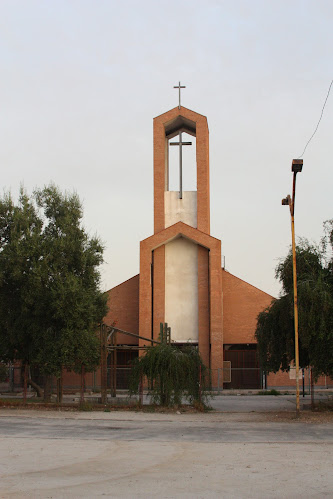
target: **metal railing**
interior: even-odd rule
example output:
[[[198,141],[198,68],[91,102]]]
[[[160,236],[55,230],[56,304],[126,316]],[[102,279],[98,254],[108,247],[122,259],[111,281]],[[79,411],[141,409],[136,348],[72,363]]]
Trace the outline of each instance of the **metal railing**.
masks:
[[[212,390],[219,392],[230,389],[242,389],[255,390],[276,388],[271,385],[264,372],[259,368],[239,368],[225,367],[211,370]],[[24,386],[21,367],[8,367],[8,377],[4,382],[0,383],[0,393],[13,392],[18,392],[23,390]],[[117,366],[116,372],[117,390],[128,390],[131,367],[127,366]],[[85,390],[98,392],[101,388],[101,379],[99,371],[92,373],[87,373],[85,380]],[[64,392],[80,391],[80,383],[77,375],[70,376],[65,379],[63,385]],[[325,388],[332,387],[332,380],[323,376],[315,386],[319,386]],[[305,391],[308,393],[310,389],[310,380],[309,369],[304,369],[304,383]],[[111,368],[107,367],[107,389],[111,389]],[[295,387],[292,383],[284,384],[282,381],[282,386],[277,387],[278,389],[285,388],[287,389]],[[56,387],[56,378],[52,378],[51,391],[55,393]],[[43,376],[38,379],[33,378],[42,389],[43,387]],[[28,392],[35,391],[30,387],[28,387]],[[288,378],[293,379],[291,374]],[[302,386],[302,379],[299,384]]]

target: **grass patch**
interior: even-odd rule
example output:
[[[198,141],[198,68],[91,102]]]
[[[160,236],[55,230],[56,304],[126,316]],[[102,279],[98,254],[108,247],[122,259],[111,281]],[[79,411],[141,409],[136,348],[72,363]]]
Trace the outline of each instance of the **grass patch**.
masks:
[[[149,413],[155,413],[156,411],[156,406],[154,405],[145,405],[141,406],[141,411]]]
[[[42,404],[44,404],[44,402],[42,398],[27,398],[25,404],[22,398],[17,398],[12,397],[14,398],[6,398],[0,399],[0,407],[4,407],[15,406],[19,407],[22,406],[28,406],[26,405],[33,406],[38,406]]]
[[[78,402],[63,402],[59,404],[55,401],[45,402],[41,399],[36,398],[32,399],[27,399],[27,403],[25,405],[22,398],[11,397],[9,398],[0,398],[0,408],[5,408],[15,410],[30,410],[53,411],[55,410],[75,412],[80,411],[84,412],[95,411],[102,411],[107,413],[121,411],[131,412],[129,411],[148,413],[168,413],[170,414],[179,412],[184,413],[190,413],[207,412],[213,409],[204,403],[183,404],[171,406],[163,406],[151,404],[147,405],[142,405],[138,402],[129,405],[113,404],[104,404],[86,401],[82,403]]]
[[[333,400],[326,400],[328,401],[323,401],[315,402],[314,409],[313,409],[314,411],[323,412],[333,412]]]
[[[82,401],[84,402],[80,402],[78,407],[79,411],[93,411],[94,407],[93,404],[87,401]]]
[[[256,394],[265,396],[267,395],[271,395],[276,396],[282,395],[280,394],[282,393],[274,389],[270,389],[272,390],[262,391],[260,391]]]
[[[194,401],[192,405],[194,409],[198,411],[199,412],[208,412],[213,410],[213,408],[212,407],[208,405],[203,402]]]

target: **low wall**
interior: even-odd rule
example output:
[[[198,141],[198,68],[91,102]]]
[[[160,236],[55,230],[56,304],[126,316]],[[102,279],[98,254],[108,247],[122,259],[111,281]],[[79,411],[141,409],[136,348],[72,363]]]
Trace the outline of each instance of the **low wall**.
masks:
[[[267,375],[266,382],[266,388],[268,389],[277,388],[281,389],[285,388],[287,389],[296,387],[295,370],[291,370],[290,372],[286,372],[280,371],[276,373],[271,373]],[[333,388],[333,381],[330,377],[324,376],[320,376],[317,381],[314,385],[321,388]],[[308,390],[310,383],[310,369],[304,369],[304,381],[305,389]],[[300,376],[299,381],[300,387],[302,387],[303,381],[302,375],[302,371],[300,368]]]

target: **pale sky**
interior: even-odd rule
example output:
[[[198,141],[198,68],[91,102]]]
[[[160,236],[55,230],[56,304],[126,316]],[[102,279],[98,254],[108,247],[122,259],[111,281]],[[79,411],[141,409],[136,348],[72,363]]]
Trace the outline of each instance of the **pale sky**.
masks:
[[[180,82],[187,87],[182,94],[182,105],[207,117],[210,133],[211,235],[221,240],[227,271],[277,297],[280,287],[273,275],[279,258],[285,256],[291,241],[289,208],[281,206],[281,199],[292,191],[291,161],[301,154],[318,121],[333,73],[333,4],[331,0],[250,0],[161,1],[155,0],[0,0],[0,103],[0,152],[2,188],[17,195],[21,182],[29,192],[53,181],[63,190],[76,191],[83,202],[85,227],[91,235],[97,234],[105,244],[105,263],[102,269],[103,289],[108,289],[139,273],[139,241],[153,234],[153,118],[178,105],[178,92],[172,88]],[[333,90],[319,128],[304,156],[303,172],[298,175],[295,218],[297,236],[320,241],[323,220],[333,217],[332,196]]]

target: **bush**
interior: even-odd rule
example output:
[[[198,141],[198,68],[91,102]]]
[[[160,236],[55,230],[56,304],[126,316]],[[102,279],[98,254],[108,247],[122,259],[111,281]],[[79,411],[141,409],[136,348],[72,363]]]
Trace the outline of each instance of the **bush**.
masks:
[[[78,408],[81,411],[93,411],[93,406],[90,402],[84,401],[82,402],[80,402]]]
[[[277,396],[282,394],[278,391],[274,389],[272,389],[267,391],[262,391],[258,392],[258,395],[272,395]]]
[[[7,365],[0,363],[0,382],[4,382],[8,380],[9,375],[9,371]]]
[[[206,367],[203,363],[197,348],[190,345],[180,348],[171,344],[163,343],[152,347],[148,347],[144,355],[136,359],[132,371],[130,379],[130,394],[137,394],[139,391],[139,385],[145,377],[148,382],[148,393],[151,397],[154,404],[165,406],[169,406],[180,405],[183,397],[191,403],[197,402],[202,403],[207,397],[207,392],[210,387],[210,378],[209,373]]]

